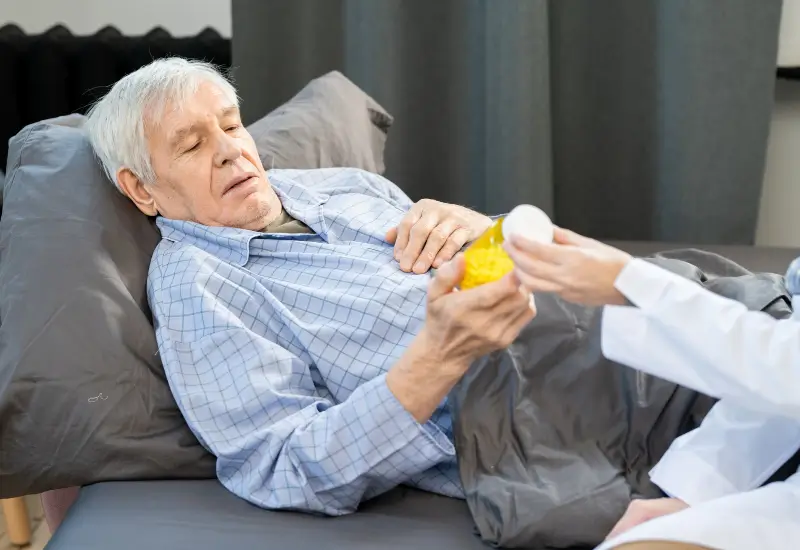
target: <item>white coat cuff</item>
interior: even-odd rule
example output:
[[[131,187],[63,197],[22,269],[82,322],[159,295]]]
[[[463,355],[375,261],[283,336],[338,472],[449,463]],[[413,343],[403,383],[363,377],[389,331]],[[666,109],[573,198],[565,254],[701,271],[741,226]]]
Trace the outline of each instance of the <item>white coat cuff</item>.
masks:
[[[656,303],[663,295],[669,285],[677,280],[679,284],[686,284],[688,281],[668,271],[641,259],[632,259],[623,269],[618,276],[614,284],[615,288],[634,305],[642,308],[646,308]]]

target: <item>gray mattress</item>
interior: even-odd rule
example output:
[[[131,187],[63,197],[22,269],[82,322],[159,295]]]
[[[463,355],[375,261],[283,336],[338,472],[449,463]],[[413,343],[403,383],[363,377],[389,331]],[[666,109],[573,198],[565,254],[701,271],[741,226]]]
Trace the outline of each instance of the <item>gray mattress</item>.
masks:
[[[405,488],[397,489],[365,505],[357,514],[339,518],[312,517],[304,514],[261,510],[232,495],[214,480],[200,481],[154,481],[103,483],[84,488],[78,500],[47,546],[47,550],[183,550],[258,549],[295,550],[380,549],[391,550],[426,548],[461,550],[486,548],[473,534],[473,524],[464,502]]]
[[[230,548],[313,550],[379,548],[388,550],[418,548],[455,549],[486,548],[475,536],[468,510],[463,502],[402,488],[364,505],[358,513],[344,518],[324,518],[286,512],[270,512],[258,509],[230,494],[215,481],[161,481],[104,483],[84,488],[78,500],[48,546],[48,550],[143,550],[212,550]],[[727,256],[752,271],[783,273],[799,251],[788,249],[733,247],[700,247]],[[686,246],[643,243],[615,243],[636,256]]]

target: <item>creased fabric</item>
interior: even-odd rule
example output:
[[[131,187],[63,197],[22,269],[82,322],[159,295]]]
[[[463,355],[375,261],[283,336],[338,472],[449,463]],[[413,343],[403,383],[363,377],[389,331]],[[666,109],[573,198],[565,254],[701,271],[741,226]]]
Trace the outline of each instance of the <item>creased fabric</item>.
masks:
[[[664,496],[648,475],[675,438],[697,427],[716,401],[712,398],[605,359],[600,346],[603,309],[572,305],[552,295],[537,295],[538,316],[510,348],[476,362],[450,395],[461,480],[478,532],[486,542],[505,547],[562,548],[599,545],[633,498]],[[651,262],[700,283],[713,292],[741,301],[749,308],[764,311],[779,319],[791,316],[790,300],[782,277],[768,274],[754,275],[721,256],[691,249],[651,258]]]

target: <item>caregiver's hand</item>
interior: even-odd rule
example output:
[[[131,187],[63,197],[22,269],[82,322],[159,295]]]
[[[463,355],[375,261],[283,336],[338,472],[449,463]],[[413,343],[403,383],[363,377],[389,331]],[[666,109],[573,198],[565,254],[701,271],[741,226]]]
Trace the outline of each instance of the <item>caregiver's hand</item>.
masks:
[[[394,257],[399,262],[401,270],[421,274],[427,272],[431,267],[437,268],[454,257],[464,245],[474,240],[487,230],[493,222],[489,217],[461,206],[444,203],[429,199],[422,199],[411,208],[398,226],[389,230],[386,236],[387,243],[394,245]]]
[[[628,508],[623,516],[608,535],[606,539],[611,539],[641,524],[656,518],[678,512],[689,507],[689,505],[680,499],[672,498],[660,498],[649,500],[635,500],[631,502]]]
[[[625,304],[624,298],[616,289],[614,284],[621,271],[631,259],[630,255],[617,249],[561,228],[555,228],[554,243],[537,243],[515,235],[504,244],[505,249],[514,262],[517,275],[523,285],[534,293],[538,292],[555,293],[570,302],[591,305]]]

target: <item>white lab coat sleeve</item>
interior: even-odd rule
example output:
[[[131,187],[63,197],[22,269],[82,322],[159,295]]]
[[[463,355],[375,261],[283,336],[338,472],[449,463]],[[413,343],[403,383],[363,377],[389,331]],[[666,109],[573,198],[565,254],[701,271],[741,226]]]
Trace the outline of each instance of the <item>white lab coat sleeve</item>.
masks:
[[[729,400],[744,408],[772,415],[787,416],[800,422],[800,322],[789,319],[777,320],[762,312],[750,311],[741,303],[712,293],[696,283],[640,259],[634,259],[624,268],[616,282],[616,288],[636,306],[606,306],[603,317],[602,346],[604,355],[612,360],[717,398]]]
[[[651,480],[671,497],[679,498],[692,506],[714,499],[754,489],[760,486],[792,456],[800,446],[800,423],[790,418],[745,409],[730,401],[722,400],[715,405],[698,428],[676,439],[659,462],[650,472]]]

